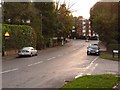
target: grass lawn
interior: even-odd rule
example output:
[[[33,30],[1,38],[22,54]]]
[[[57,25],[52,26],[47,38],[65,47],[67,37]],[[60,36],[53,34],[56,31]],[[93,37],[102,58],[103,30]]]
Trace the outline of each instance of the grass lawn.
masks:
[[[112,54],[105,52],[101,52],[100,55],[100,57],[104,59],[115,60],[117,61],[120,60],[120,58],[117,57],[117,56],[113,58]]]
[[[62,87],[61,90],[63,89],[64,90],[66,88],[111,88],[112,90],[112,87],[116,85],[117,82],[118,84],[118,79],[120,76],[116,75],[106,74],[104,75],[88,75],[81,77],[78,78],[73,80],[74,81],[69,82]],[[93,89],[88,89],[91,90]]]

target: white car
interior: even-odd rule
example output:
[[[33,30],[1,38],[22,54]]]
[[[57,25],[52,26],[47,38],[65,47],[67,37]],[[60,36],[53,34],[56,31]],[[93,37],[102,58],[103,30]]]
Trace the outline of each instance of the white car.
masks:
[[[19,50],[18,55],[21,56],[28,56],[29,55],[30,56],[37,55],[37,50],[32,47],[23,47],[23,48]]]

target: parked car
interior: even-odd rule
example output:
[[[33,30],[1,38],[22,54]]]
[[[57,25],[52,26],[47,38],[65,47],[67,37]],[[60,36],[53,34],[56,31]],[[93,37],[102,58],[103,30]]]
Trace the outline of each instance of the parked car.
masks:
[[[18,51],[18,55],[21,56],[30,56],[37,55],[37,50],[35,48],[31,47],[24,47]]]
[[[100,51],[100,49],[98,45],[96,44],[90,44],[87,48],[87,55],[94,54],[95,54],[99,55]]]

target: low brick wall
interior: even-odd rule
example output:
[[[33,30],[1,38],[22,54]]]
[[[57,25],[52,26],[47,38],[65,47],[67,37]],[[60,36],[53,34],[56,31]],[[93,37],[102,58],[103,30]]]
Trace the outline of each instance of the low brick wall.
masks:
[[[5,51],[4,54],[6,56],[14,55],[18,53],[18,50],[8,50],[10,51]]]

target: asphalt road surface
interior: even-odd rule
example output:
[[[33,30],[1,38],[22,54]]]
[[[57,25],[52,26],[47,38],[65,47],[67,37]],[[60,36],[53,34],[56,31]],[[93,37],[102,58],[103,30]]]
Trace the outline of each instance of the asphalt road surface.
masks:
[[[59,47],[51,48],[44,50],[38,51],[38,56],[28,57],[16,58],[14,55],[11,60],[11,57],[3,58],[2,67],[2,71],[0,74],[2,74],[2,87],[5,88],[59,88],[64,85],[66,81],[70,81],[73,79],[83,75],[100,74],[117,74],[118,72],[118,62],[116,61],[112,61],[99,58],[99,56],[93,55],[91,55],[87,56],[86,52],[87,46],[91,43],[97,43],[97,41],[94,41],[86,42],[83,40],[71,40],[70,43],[69,43],[64,46]]]

